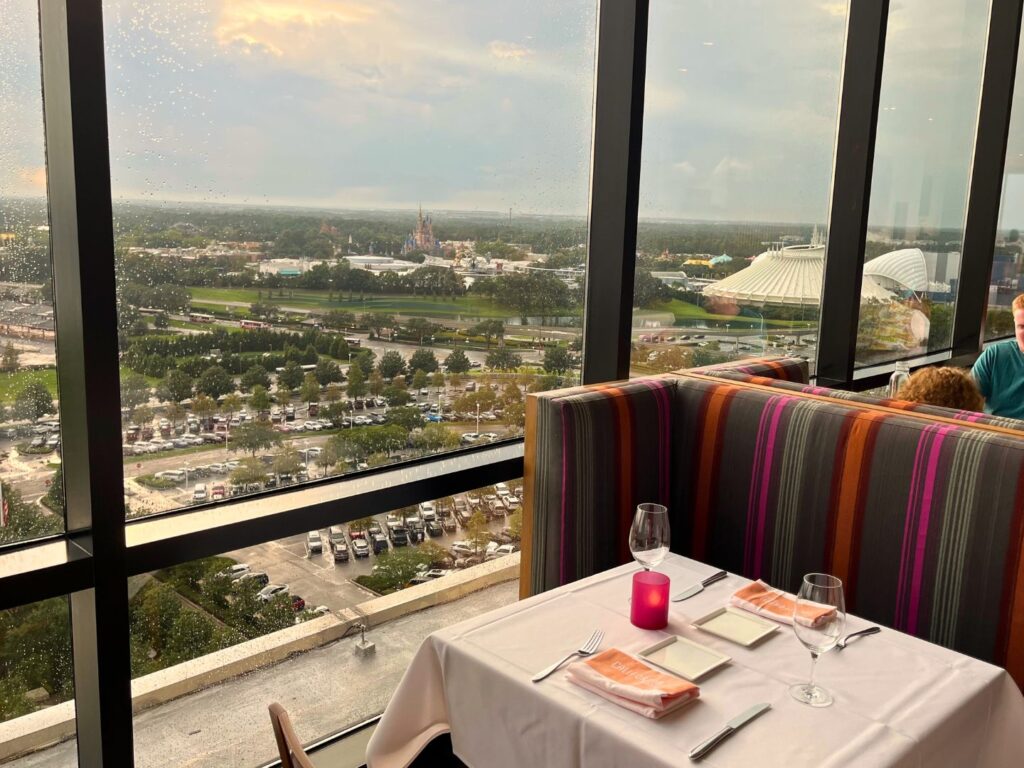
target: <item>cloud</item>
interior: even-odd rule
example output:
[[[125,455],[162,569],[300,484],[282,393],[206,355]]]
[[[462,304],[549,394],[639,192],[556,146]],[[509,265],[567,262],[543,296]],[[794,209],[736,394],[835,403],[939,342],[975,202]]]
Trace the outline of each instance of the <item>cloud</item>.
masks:
[[[819,5],[819,9],[828,15],[836,17],[845,18],[848,12],[848,2],[826,2]]]
[[[530,49],[515,43],[505,41],[495,40],[489,43],[488,48],[492,56],[501,60],[512,60],[517,62],[522,61],[527,58],[533,56],[534,52]]]
[[[692,176],[696,174],[696,170],[692,163],[688,161],[681,161],[673,164],[673,169],[686,176]]]

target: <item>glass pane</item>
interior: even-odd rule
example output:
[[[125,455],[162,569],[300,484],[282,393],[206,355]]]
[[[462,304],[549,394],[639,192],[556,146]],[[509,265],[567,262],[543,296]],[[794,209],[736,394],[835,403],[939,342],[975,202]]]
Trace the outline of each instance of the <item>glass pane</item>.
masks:
[[[651,4],[631,373],[638,375],[709,364],[752,355],[795,354],[814,360],[824,258],[824,228],[827,218],[847,3],[793,2],[783,4],[749,0],[729,3],[701,0],[694,2],[660,2]]]
[[[64,530],[64,502],[60,470],[60,436],[56,402],[57,390],[55,335],[41,85],[38,10],[35,0],[5,0],[0,11],[0,105],[0,169],[0,468],[6,512],[0,511],[0,544]]]
[[[1021,230],[1024,226],[1024,95],[1024,56],[1019,55],[1016,79],[1016,90],[1011,112],[1009,136],[1004,172],[1003,189],[989,291],[985,335],[986,340],[1014,336],[1014,328],[1011,305],[1015,297],[1024,292],[1024,242],[1021,238]]]
[[[273,700],[286,705],[303,740],[310,741],[380,714],[422,640],[436,629],[518,600],[521,479],[507,483],[207,558],[130,579],[132,667],[137,689],[151,692],[150,707],[134,716],[137,761],[153,768],[189,765],[196,768],[260,764],[276,755],[266,707]],[[360,621],[373,625],[364,635],[375,646],[372,658],[357,654]],[[409,596],[396,608],[395,591]],[[447,583],[459,585],[446,593]],[[383,606],[381,595],[391,595]]]
[[[310,2],[191,2],[186,14],[176,2],[109,0],[104,7],[121,332],[125,462],[131,514],[144,514],[290,482],[325,471],[338,473],[522,434],[521,391],[578,380],[585,251],[596,17],[595,0],[357,4]]]
[[[32,768],[36,766],[77,766],[74,711],[74,686],[68,602],[65,596],[0,611],[0,762],[19,768]],[[41,753],[27,754],[52,743],[56,739],[62,742]],[[16,757],[12,762],[3,762],[10,757]]]
[[[989,3],[972,0],[912,0],[890,6],[869,216],[856,364],[863,366],[950,347],[952,326],[987,31]]]

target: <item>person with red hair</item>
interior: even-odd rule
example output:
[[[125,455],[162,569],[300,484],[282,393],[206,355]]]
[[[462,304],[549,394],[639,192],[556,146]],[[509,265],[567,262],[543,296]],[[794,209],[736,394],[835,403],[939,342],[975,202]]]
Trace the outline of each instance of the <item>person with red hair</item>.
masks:
[[[986,411],[995,415],[1024,419],[1024,293],[1016,297],[1012,304],[1015,338],[989,345],[974,364],[972,375],[986,401]]]

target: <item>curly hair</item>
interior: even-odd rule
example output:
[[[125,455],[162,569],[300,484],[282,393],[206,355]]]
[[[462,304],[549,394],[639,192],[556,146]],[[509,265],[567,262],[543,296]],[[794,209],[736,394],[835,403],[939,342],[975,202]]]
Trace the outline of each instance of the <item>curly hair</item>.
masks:
[[[1012,303],[1012,312],[1024,310],[1024,294],[1019,294],[1021,295],[1016,296]]]
[[[897,399],[961,410],[982,411],[984,407],[984,400],[973,378],[963,369],[952,367],[928,367],[916,371],[899,390]]]

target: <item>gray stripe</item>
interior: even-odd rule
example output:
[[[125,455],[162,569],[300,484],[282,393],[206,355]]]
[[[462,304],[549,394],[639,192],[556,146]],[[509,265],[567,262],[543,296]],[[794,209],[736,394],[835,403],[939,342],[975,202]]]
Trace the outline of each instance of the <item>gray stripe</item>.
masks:
[[[812,402],[810,408],[802,404],[789,408],[791,417],[780,468],[781,473],[772,552],[772,584],[789,585],[792,576],[793,552],[801,490],[805,469],[808,464],[806,453],[810,426],[816,408]]]

